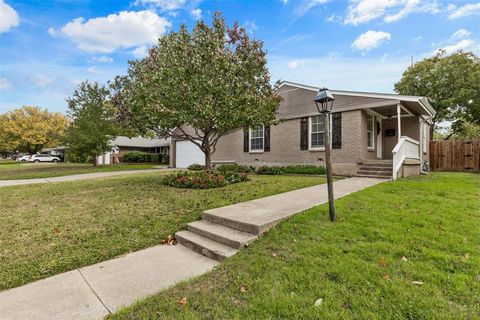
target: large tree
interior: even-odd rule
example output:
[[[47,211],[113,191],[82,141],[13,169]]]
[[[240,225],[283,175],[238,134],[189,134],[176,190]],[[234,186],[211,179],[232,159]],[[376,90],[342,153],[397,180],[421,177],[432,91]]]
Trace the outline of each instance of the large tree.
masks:
[[[69,109],[68,113],[72,120],[67,137],[69,151],[76,155],[92,157],[94,165],[97,165],[96,157],[112,149],[111,141],[114,136],[118,134],[118,126],[114,120],[115,110],[110,101],[110,92],[107,88],[96,83],[82,82],[74,92],[72,96],[67,99]]]
[[[55,147],[62,143],[65,134],[68,126],[68,121],[67,117],[60,113],[56,112],[50,112],[37,107],[29,106],[25,106],[0,115],[0,136],[2,140],[0,143],[3,150],[12,152],[15,151],[25,152],[30,154],[34,154],[40,151],[45,147]]]
[[[219,138],[235,129],[242,127],[253,127],[274,123],[276,116],[276,112],[280,99],[271,85],[265,52],[261,41],[250,39],[246,31],[236,23],[230,29],[220,14],[215,13],[211,27],[200,20],[190,32],[184,24],[178,32],[173,32],[160,38],[157,46],[153,47],[144,59],[131,62],[127,76],[116,78],[112,85],[115,92],[113,100],[119,110],[119,119],[133,128],[140,134],[154,131],[162,135],[170,135],[174,138],[188,140],[197,145],[205,155],[206,168],[211,170],[211,157],[214,152]],[[184,130],[189,126],[194,130]]]
[[[480,59],[474,53],[460,51],[447,55],[444,51],[440,51],[433,57],[424,59],[410,67],[404,72],[400,81],[395,84],[395,89],[399,94],[426,96],[436,111],[437,113],[433,120],[434,125],[445,120],[451,121],[454,131],[461,127],[457,121],[464,119],[473,123],[480,124]],[[432,134],[434,129],[432,125]]]

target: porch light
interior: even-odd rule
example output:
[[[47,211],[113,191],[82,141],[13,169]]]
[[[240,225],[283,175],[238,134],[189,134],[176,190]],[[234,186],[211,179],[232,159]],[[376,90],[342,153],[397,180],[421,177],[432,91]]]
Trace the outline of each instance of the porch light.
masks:
[[[328,199],[329,205],[329,213],[330,219],[333,223],[335,220],[334,197],[333,190],[333,178],[331,166],[330,155],[331,151],[330,140],[330,127],[329,123],[330,117],[329,113],[333,110],[333,104],[335,99],[331,92],[329,92],[327,88],[321,88],[318,92],[314,99],[314,101],[316,104],[318,112],[323,115],[324,132],[325,150],[325,157],[327,180]]]
[[[331,112],[333,107],[333,103],[335,99],[331,92],[326,88],[321,88],[318,92],[314,100],[315,104],[316,102],[317,109],[319,113],[326,113]]]

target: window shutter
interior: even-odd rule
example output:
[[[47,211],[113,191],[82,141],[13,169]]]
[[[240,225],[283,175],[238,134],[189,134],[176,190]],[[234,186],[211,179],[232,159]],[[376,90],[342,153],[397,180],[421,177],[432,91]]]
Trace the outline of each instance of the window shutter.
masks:
[[[332,149],[341,149],[341,145],[342,135],[341,133],[342,129],[342,114],[340,113],[333,113],[332,116]]]
[[[303,150],[308,150],[308,117],[303,117],[305,118],[301,118],[300,123],[300,149]]]
[[[244,152],[249,152],[249,128],[244,128]]]
[[[269,152],[270,150],[270,125],[266,126],[264,126],[264,152]]]

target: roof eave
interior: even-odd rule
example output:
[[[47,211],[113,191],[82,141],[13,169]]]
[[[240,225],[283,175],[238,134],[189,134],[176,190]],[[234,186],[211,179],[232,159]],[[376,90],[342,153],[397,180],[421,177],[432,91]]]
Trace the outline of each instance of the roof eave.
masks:
[[[334,90],[330,90],[332,94],[343,95],[360,96],[378,98],[397,100],[412,102],[416,102],[420,104],[423,109],[431,116],[435,116],[436,112],[432,106],[431,106],[426,97],[412,96],[399,95],[395,94],[377,93],[360,92],[352,91]],[[280,89],[283,85],[287,85],[313,91],[318,91],[319,87],[310,86],[287,81],[282,81],[279,86]]]

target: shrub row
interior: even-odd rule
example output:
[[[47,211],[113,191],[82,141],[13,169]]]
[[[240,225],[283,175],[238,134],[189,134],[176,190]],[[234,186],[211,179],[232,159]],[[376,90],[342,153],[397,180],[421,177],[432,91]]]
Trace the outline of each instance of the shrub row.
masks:
[[[255,168],[250,166],[241,165],[235,164],[227,164],[225,165],[221,165],[216,168],[219,171],[223,173],[229,172],[244,173],[250,173],[255,172]]]
[[[187,168],[189,170],[195,171],[204,170],[206,169],[206,166],[204,165],[202,165],[194,163],[194,164],[189,165]]]
[[[262,166],[256,169],[256,171],[254,167],[242,165],[234,164],[228,164],[224,165],[221,165],[215,169],[222,173],[232,172],[241,173],[250,173],[255,172],[262,175],[272,175],[295,174],[318,174],[320,175],[325,174],[325,169],[323,166],[307,165],[300,165],[278,166]],[[205,166],[198,164],[193,164],[188,167],[189,170],[205,170]]]
[[[256,170],[257,174],[268,175],[296,174],[325,174],[325,169],[323,166],[305,165],[291,165],[289,166],[264,166],[260,167]]]
[[[261,166],[256,170],[257,174],[264,175],[281,175],[285,174],[285,171],[283,167],[277,166]]]
[[[130,163],[155,163],[168,164],[169,160],[168,158],[168,154],[160,153],[149,153],[137,151],[133,151],[126,153],[123,157],[123,162]]]
[[[207,189],[221,187],[228,185],[249,180],[248,174],[244,173],[229,172],[224,174],[217,171],[197,171],[195,172],[184,171],[168,175],[163,180],[166,185],[178,188]]]
[[[325,167],[323,166],[307,165],[289,165],[291,166],[287,166],[283,167],[284,170],[286,174],[318,174],[322,175],[326,173]]]

